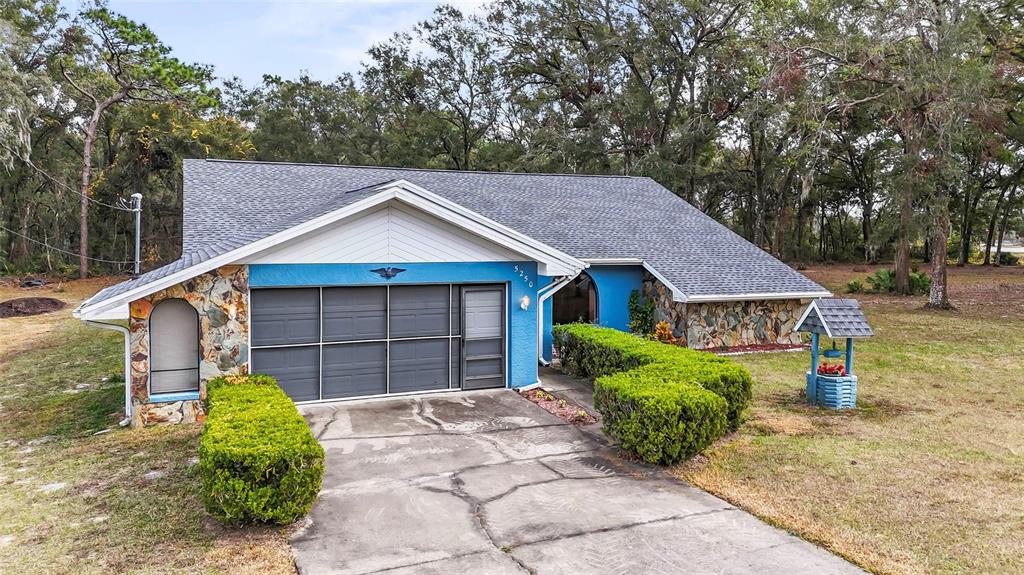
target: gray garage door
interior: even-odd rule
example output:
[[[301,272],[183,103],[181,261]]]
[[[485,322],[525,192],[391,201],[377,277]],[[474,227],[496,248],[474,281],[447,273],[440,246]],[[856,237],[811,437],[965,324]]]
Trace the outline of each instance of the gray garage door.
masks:
[[[295,401],[325,400],[402,393],[505,386],[505,357],[504,286],[435,285],[254,289],[251,294],[252,372],[272,374]]]

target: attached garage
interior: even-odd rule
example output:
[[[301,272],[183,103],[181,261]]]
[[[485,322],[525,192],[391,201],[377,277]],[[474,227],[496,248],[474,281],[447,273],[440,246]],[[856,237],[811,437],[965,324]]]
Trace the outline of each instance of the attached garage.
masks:
[[[507,322],[506,286],[499,284],[468,285],[451,283],[421,285],[335,286],[266,288],[251,289],[251,371],[272,374],[295,401],[300,402],[505,386],[507,377]]]

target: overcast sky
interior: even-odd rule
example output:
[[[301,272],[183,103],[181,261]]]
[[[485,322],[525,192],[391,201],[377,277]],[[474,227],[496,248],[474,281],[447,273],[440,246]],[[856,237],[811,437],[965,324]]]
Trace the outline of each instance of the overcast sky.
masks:
[[[433,0],[321,0],[317,1],[167,0],[109,0],[110,9],[149,26],[180,60],[213,65],[219,77],[239,76],[249,85],[259,82],[263,74],[274,74],[293,79],[304,69],[317,79],[330,80],[342,72],[357,72],[367,49],[373,44],[385,40],[397,31],[408,30],[417,22],[427,18],[440,2]],[[468,13],[482,4],[480,0],[449,0],[449,4],[456,5]],[[68,12],[76,12],[81,5],[90,6],[89,0],[63,0]]]

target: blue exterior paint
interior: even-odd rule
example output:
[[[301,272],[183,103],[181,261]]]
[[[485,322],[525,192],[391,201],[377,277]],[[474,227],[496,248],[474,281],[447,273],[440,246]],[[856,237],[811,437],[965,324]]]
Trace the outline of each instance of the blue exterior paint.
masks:
[[[858,378],[854,374],[845,376],[817,376],[816,385],[815,404],[832,409],[852,409],[856,407],[857,386]]]
[[[853,360],[854,342],[853,338],[846,338],[846,346],[845,369],[847,374],[851,376],[853,372],[852,368],[853,364]]]
[[[443,262],[439,263],[371,263],[349,264],[249,264],[249,284],[251,288],[318,286],[426,284],[433,283],[469,283],[506,284],[508,319],[508,380],[511,388],[535,384],[538,380],[537,365],[537,292],[547,281],[536,274],[536,262]],[[391,279],[385,279],[371,270],[390,266],[406,270]],[[530,298],[529,310],[521,310],[520,300],[524,295]]]
[[[629,322],[628,301],[631,291],[642,289],[643,269],[641,265],[592,265],[585,270],[594,280],[597,293],[597,323],[602,326],[609,327],[623,331],[628,331]]]
[[[195,391],[196,392],[184,392],[155,394],[150,394],[148,398],[148,403],[158,403],[197,400],[200,399],[199,392]]]
[[[806,399],[809,403],[813,403],[817,401],[817,373],[819,362],[819,334],[812,331],[811,353],[811,368],[807,375]]]
[[[593,265],[585,270],[591,277],[595,283],[597,295],[597,323],[602,326],[609,327],[623,331],[629,331],[628,299],[632,290],[642,290],[643,268],[639,265]],[[552,334],[553,318],[552,297],[544,301],[543,317],[542,354],[546,360],[551,361],[553,340]],[[554,278],[542,277],[543,283],[548,284]]]
[[[543,302],[543,307],[542,357],[549,362],[552,360],[553,338],[553,315],[552,298],[550,297]],[[550,280],[549,277],[544,279]]]

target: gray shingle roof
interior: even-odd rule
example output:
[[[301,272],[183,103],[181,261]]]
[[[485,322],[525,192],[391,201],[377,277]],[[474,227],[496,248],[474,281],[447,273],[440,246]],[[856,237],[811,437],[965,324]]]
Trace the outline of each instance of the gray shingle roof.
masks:
[[[361,199],[378,184],[403,179],[580,259],[641,258],[688,296],[718,296],[816,292],[824,295],[828,291],[702,213],[651,179],[639,177],[475,172],[212,160],[184,160],[184,204],[183,257],[175,262],[99,292],[90,305]]]
[[[866,337],[872,336],[873,332],[867,321],[857,300],[849,299],[826,298],[814,300],[802,322],[795,327],[797,331],[822,334],[831,334],[832,338]]]

